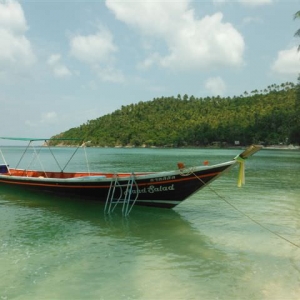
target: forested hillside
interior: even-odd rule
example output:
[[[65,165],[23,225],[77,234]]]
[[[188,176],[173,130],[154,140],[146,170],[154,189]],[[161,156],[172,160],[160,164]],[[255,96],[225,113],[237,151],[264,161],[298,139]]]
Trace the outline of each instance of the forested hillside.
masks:
[[[245,92],[243,95],[230,98],[213,97],[199,98],[187,95],[174,97],[166,97],[156,98],[150,101],[124,106],[112,113],[93,120],[55,136],[57,138],[82,138],[86,141],[91,141],[91,146],[166,146],[170,147],[193,146],[222,145],[234,145],[235,141],[239,141],[242,146],[254,143],[273,144],[280,144],[299,143],[299,114],[296,113],[298,109],[296,99],[300,97],[300,87],[291,83],[285,83],[280,85],[272,85],[261,91],[255,90],[250,93]]]

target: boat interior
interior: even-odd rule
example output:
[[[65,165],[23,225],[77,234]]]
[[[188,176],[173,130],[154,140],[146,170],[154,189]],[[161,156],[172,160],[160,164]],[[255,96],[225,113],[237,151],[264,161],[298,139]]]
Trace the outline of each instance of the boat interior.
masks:
[[[62,172],[64,171],[58,172],[46,171],[32,170],[20,169],[10,168],[6,165],[0,165],[0,175],[15,176],[23,177],[40,178],[68,179],[84,177],[88,178],[89,177],[98,177],[112,178],[116,176],[119,177],[128,177],[132,175],[131,173],[115,173],[93,172]],[[140,173],[135,173],[135,175],[145,175],[153,173],[151,172],[142,172],[144,173],[138,172]]]
[[[66,179],[72,178],[87,177],[96,177],[94,176],[100,177],[98,176],[109,178],[116,176],[116,174],[112,173],[103,173],[99,172],[95,173],[95,172],[91,173],[85,172],[55,172],[43,171],[31,170],[19,169],[7,168],[7,172],[0,172],[1,175],[16,176],[24,177],[39,178],[45,178]],[[131,175],[130,173],[117,173],[118,177],[127,177]]]

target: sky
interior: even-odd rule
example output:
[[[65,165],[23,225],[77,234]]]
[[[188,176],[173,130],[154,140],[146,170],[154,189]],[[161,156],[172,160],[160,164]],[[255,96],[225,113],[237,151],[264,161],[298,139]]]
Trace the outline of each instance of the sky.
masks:
[[[112,112],[124,106],[161,97],[184,95],[199,97],[215,96],[228,97],[237,96],[255,90],[263,90],[271,85],[297,81],[300,70],[300,52],[296,52],[300,41],[294,34],[300,27],[300,19],[294,19],[294,14],[300,10],[300,0],[196,0],[163,0],[107,1],[87,0],[40,0],[8,1],[0,0],[0,97],[1,117],[0,136],[47,138]]]

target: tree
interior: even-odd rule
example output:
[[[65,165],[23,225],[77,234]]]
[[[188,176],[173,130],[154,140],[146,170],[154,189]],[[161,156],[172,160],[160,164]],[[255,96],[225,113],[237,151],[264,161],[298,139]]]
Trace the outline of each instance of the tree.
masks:
[[[294,116],[294,120],[292,121],[294,125],[292,130],[291,133],[290,138],[291,142],[297,143],[300,144],[300,73],[298,77],[298,82],[296,86],[296,94],[295,105]]]
[[[295,13],[294,18],[295,19],[300,19],[300,9],[299,11]],[[300,37],[300,27],[295,33],[295,35],[293,36]],[[300,51],[300,44],[298,47],[298,51]]]
[[[298,82],[296,86],[296,93],[295,110],[294,127],[292,131],[291,132],[290,138],[292,142],[295,142],[300,144],[300,114],[299,116],[300,110],[300,73],[298,77]],[[295,19],[300,19],[300,9],[299,11],[295,13],[294,18]],[[300,28],[295,32],[294,36],[299,37],[300,37]],[[298,51],[300,52],[300,44],[298,47]]]

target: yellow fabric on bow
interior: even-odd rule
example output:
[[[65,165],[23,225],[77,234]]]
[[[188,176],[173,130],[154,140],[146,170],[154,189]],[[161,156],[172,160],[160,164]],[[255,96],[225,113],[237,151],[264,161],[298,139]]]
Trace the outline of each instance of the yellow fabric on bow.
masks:
[[[239,156],[235,157],[235,159],[239,164],[238,182],[238,187],[241,187],[244,183],[245,185],[245,159],[241,158],[242,157]]]

